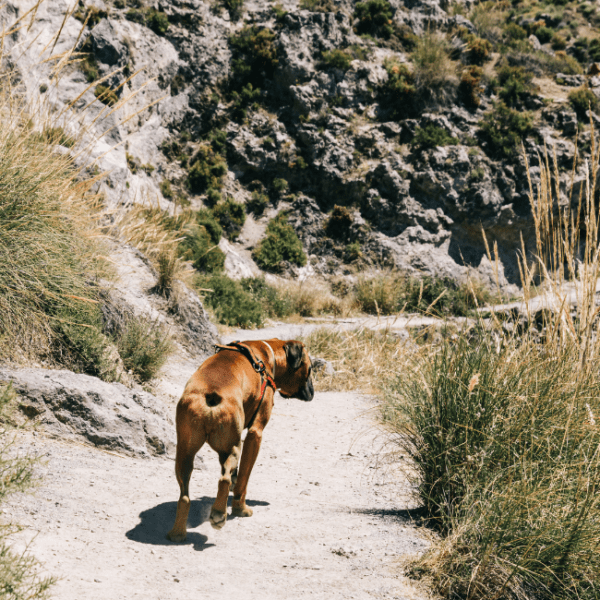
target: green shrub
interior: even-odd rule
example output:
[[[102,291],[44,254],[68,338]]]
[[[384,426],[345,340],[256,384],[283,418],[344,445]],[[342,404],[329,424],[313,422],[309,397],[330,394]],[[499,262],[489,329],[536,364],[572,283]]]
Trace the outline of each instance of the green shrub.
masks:
[[[222,236],[223,230],[219,222],[212,211],[207,209],[201,209],[195,213],[195,220],[198,225],[204,227],[208,233],[213,244],[218,244]]]
[[[567,41],[564,36],[557,33],[552,36],[551,42],[551,46],[553,50],[564,50],[567,45]]]
[[[597,96],[587,86],[583,86],[569,93],[568,98],[579,119],[583,121],[589,119],[589,109],[597,113],[599,106],[599,101]]]
[[[221,0],[222,4],[228,11],[232,20],[237,22],[241,17],[243,12],[244,0]]]
[[[458,94],[461,101],[469,108],[477,108],[481,101],[479,95],[481,78],[483,74],[483,68],[476,66],[471,66],[463,70],[458,88]]]
[[[487,40],[473,36],[467,45],[467,53],[469,62],[474,65],[482,65],[487,59],[488,61],[492,48],[492,44]]]
[[[350,263],[355,261],[362,257],[362,250],[360,242],[357,241],[347,244],[344,250],[343,259],[345,263]]]
[[[498,94],[507,106],[517,106],[532,90],[533,73],[520,66],[512,66],[505,64],[498,69],[498,81],[501,87]]]
[[[492,111],[487,112],[479,124],[482,137],[489,145],[489,149],[493,156],[508,158],[513,157],[518,150],[518,144],[525,138],[533,133],[533,114],[527,111],[520,112],[509,107],[503,102],[497,102]]]
[[[94,6],[91,6],[86,8],[80,8],[73,13],[73,17],[79,20],[80,22],[85,23],[87,22],[88,27],[92,28],[99,23],[102,19],[108,16],[107,10],[100,9]]]
[[[170,181],[167,179],[163,179],[160,184],[159,187],[160,191],[164,198],[168,199],[172,199],[173,197],[173,190]]]
[[[357,2],[355,6],[354,17],[358,21],[355,26],[355,32],[361,35],[366,34],[387,39],[391,37],[394,32],[393,23],[392,25],[393,13],[392,8],[388,0],[368,0],[364,2]]]
[[[593,38],[589,43],[588,49],[589,57],[593,62],[600,62],[600,38]]]
[[[199,278],[198,283],[199,288],[213,290],[204,294],[204,301],[213,311],[218,321],[228,326],[249,328],[262,326],[265,318],[261,302],[254,297],[240,282],[232,280],[224,275],[214,275],[210,277]]]
[[[346,207],[335,205],[332,212],[325,225],[325,231],[328,236],[334,239],[341,240],[346,240],[350,234],[350,228],[354,222],[354,218],[350,210]]]
[[[219,154],[215,152],[211,145],[207,144],[202,144],[192,159],[192,164],[188,173],[188,184],[191,191],[195,193],[203,193],[210,189],[219,190],[222,186],[222,181],[224,176],[227,171],[227,166],[223,157]]]
[[[392,118],[399,120],[415,112],[417,105],[417,91],[413,74],[406,65],[390,59],[385,59],[384,66],[388,75],[388,80],[384,85],[382,90],[383,94],[383,103],[392,111]]]
[[[93,53],[92,37],[88,37],[82,46],[81,49],[83,56],[81,60],[81,68],[89,84],[99,78],[98,64]]]
[[[125,16],[127,20],[137,23],[141,25],[145,25],[146,21],[146,16],[145,11],[136,8],[132,8],[127,11]]]
[[[250,199],[247,203],[247,208],[254,214],[258,216],[262,215],[269,203],[268,196],[257,191],[253,191]]]
[[[76,142],[75,138],[66,133],[63,127],[52,127],[50,126],[43,129],[42,134],[46,142],[52,145],[57,144],[68,148],[72,148],[75,146]]]
[[[165,363],[173,348],[169,334],[157,320],[145,317],[131,317],[126,322],[116,341],[120,356],[126,369],[132,372],[139,381],[144,382],[154,378],[160,369]]]
[[[163,12],[152,9],[150,9],[146,15],[145,24],[153,31],[158,35],[163,35],[167,32],[169,25],[168,16]]]
[[[336,7],[333,0],[300,0],[299,7],[304,10],[307,10],[313,12],[336,12]]]
[[[251,278],[244,278],[239,281],[244,290],[250,293],[254,299],[261,303],[262,309],[266,317],[273,318],[281,318],[293,314],[294,310],[293,302],[289,295],[275,287],[267,283],[263,277],[255,277]]]
[[[553,30],[545,26],[541,26],[534,31],[536,36],[543,45],[550,42],[554,34]]]
[[[305,266],[307,259],[300,241],[292,226],[287,222],[287,218],[284,213],[280,213],[268,223],[265,236],[258,245],[252,254],[259,267],[267,271],[276,272],[280,270],[282,261],[287,261],[299,266]]]
[[[446,130],[437,126],[432,123],[428,123],[422,128],[417,128],[414,136],[411,142],[412,146],[421,150],[434,148],[440,146],[455,145],[458,143],[458,139],[449,134]]]
[[[212,208],[220,202],[222,198],[221,193],[217,190],[213,188],[209,188],[207,191],[206,205]]]
[[[212,210],[213,214],[220,224],[229,239],[236,240],[245,222],[246,215],[244,205],[236,202],[229,198],[223,203],[216,205]]]
[[[284,193],[287,189],[288,187],[288,183],[285,179],[279,178],[274,178],[272,184],[273,189],[276,193],[280,194]]]
[[[510,42],[511,41],[520,41],[524,40],[528,37],[527,32],[524,28],[513,22],[505,24],[503,31],[505,40]]]
[[[253,107],[255,110],[258,106],[258,102],[262,97],[262,92],[260,88],[253,88],[252,84],[248,83],[238,91],[232,91],[231,93],[232,105],[231,110],[234,117],[243,121],[246,117],[248,107]]]
[[[232,62],[232,82],[236,88],[240,89],[251,83],[250,89],[259,89],[264,82],[264,78],[271,78],[278,64],[277,49],[274,42],[275,34],[269,28],[245,25],[240,31],[229,38],[229,43],[234,51],[234,58]]]
[[[322,52],[320,67],[326,69],[335,69],[343,71],[346,71],[351,67],[352,57],[347,51],[338,49]]]
[[[108,86],[101,84],[95,87],[94,93],[95,97],[101,102],[109,106],[114,106],[118,101],[118,95]]]

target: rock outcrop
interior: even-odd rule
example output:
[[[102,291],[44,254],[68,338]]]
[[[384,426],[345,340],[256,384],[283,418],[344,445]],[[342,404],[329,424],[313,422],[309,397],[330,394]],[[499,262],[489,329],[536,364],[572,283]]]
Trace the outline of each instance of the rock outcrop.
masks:
[[[107,383],[93,377],[64,370],[26,369],[15,369],[1,368],[0,381],[11,382],[19,397],[19,405],[22,412],[38,423],[49,433],[68,439],[82,439],[98,447],[138,456],[161,455],[172,455],[175,447],[175,429],[173,421],[164,403],[146,391],[130,389],[120,383]]]
[[[522,234],[527,246],[533,235],[525,163],[520,153],[499,157],[481,134],[481,121],[497,99],[491,87],[483,91],[479,105],[471,108],[450,93],[445,102],[430,102],[400,117],[389,109],[387,60],[406,63],[410,57],[402,45],[380,44],[355,32],[354,2],[332,0],[317,12],[302,9],[293,0],[285,0],[273,6],[246,0],[241,20],[233,21],[226,11],[197,0],[159,0],[150,8],[164,20],[164,29],[151,25],[149,14],[120,2],[88,2],[102,13],[86,27],[72,16],[67,18],[54,48],[52,41],[68,8],[65,2],[42,2],[30,26],[18,31],[6,52],[21,72],[23,85],[30,98],[43,96],[58,115],[74,100],[75,118],[65,119],[65,126],[92,145],[86,156],[107,174],[100,186],[110,206],[157,200],[172,211],[180,196],[164,197],[164,181],[169,182],[195,208],[203,205],[206,190],[189,188],[189,170],[200,144],[209,142],[214,133],[225,134],[221,151],[227,167],[221,190],[241,202],[249,201],[253,184],[260,183],[275,208],[283,198],[275,183],[285,179],[289,219],[303,240],[312,268],[324,274],[340,270],[351,256],[361,256],[366,265],[388,265],[459,278],[476,271],[484,281],[492,275],[481,232],[484,228],[490,245],[497,243],[502,266],[499,272],[502,285],[519,283],[516,255]],[[559,167],[571,165],[578,119],[568,104],[559,102],[547,107],[535,93],[524,98],[525,106],[540,114],[525,144],[534,183],[539,179],[538,154],[555,145]],[[422,35],[429,30],[476,29],[464,16],[451,14],[448,4],[431,0],[392,0],[393,23],[409,35]],[[49,52],[63,53],[76,43],[92,56],[98,74],[123,103],[109,109],[94,97],[94,88],[79,69],[68,70],[58,81],[50,77]],[[347,252],[348,240],[332,240],[323,229],[327,213],[336,205],[348,206],[354,215],[360,252]],[[246,27],[267,31],[264,54],[257,60],[231,41]],[[419,148],[412,143],[417,130],[431,125],[446,133],[452,145]],[[4,22],[21,14],[35,3],[9,1],[4,7]],[[242,267],[233,254],[227,265],[237,277],[256,271],[253,264]],[[327,53],[339,48],[349,52],[347,65],[325,61]],[[555,80],[564,86],[581,85],[585,76],[557,75]],[[464,60],[466,44],[454,43],[455,59]],[[597,93],[600,77],[591,77],[587,83]],[[240,88],[250,68],[254,84]],[[559,186],[565,190],[570,166]]]

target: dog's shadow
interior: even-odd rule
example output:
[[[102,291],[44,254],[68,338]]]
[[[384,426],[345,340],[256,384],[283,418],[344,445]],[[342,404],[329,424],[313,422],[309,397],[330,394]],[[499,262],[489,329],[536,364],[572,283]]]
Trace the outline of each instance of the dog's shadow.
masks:
[[[177,502],[170,501],[159,504],[140,513],[140,523],[125,534],[128,539],[139,543],[155,545],[172,545],[175,544],[166,538],[166,533],[170,530],[174,523],[177,506]],[[211,508],[216,498],[204,496],[191,502],[187,524],[188,530],[186,539],[183,545],[193,545],[195,550],[202,551],[216,544],[208,543],[208,536],[190,530],[196,528],[209,519]],[[247,506],[268,506],[269,502],[247,500]],[[229,515],[228,521],[237,518]]]

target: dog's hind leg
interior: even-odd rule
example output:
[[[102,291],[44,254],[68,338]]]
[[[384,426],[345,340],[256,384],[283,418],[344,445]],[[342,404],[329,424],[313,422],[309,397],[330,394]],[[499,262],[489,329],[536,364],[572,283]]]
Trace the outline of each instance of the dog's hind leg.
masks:
[[[233,473],[236,473],[241,449],[241,445],[234,446],[230,453],[223,452],[218,454],[221,465],[221,476],[219,480],[217,497],[211,509],[210,522],[213,528],[220,529],[225,525],[227,518],[227,502],[230,488],[232,484],[232,479]]]
[[[205,435],[200,431],[191,432],[188,427],[182,426],[178,423],[178,437],[175,467],[176,477],[180,487],[180,497],[178,502],[175,523],[172,529],[167,535],[168,539],[175,542],[182,542],[186,539],[187,521],[190,507],[189,488],[189,483],[194,463],[194,457],[205,442]]]

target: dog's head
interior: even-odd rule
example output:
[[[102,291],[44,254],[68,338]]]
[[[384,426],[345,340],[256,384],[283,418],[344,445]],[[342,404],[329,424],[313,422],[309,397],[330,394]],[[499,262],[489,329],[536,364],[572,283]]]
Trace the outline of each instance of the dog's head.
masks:
[[[283,344],[283,349],[285,352],[287,370],[282,374],[277,373],[277,385],[282,396],[288,398],[292,397],[306,401],[311,401],[314,396],[314,388],[312,378],[312,365],[308,352],[303,343],[296,341],[288,341]]]

